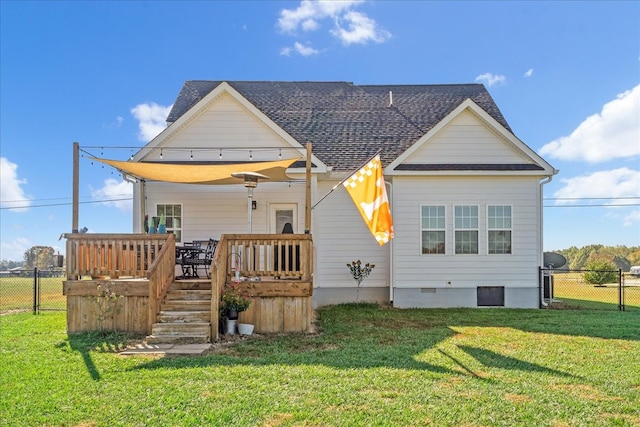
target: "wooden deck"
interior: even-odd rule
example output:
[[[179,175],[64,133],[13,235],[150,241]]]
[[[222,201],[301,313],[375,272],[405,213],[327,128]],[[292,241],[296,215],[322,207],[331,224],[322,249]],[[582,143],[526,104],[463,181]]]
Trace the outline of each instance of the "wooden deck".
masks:
[[[63,292],[67,297],[67,332],[82,332],[101,328],[133,332],[149,333],[158,316],[160,305],[170,285],[176,281],[175,242],[172,234],[67,234],[67,276]],[[240,322],[255,324],[255,333],[306,332],[311,330],[313,315],[311,299],[313,290],[312,269],[313,244],[310,235],[264,234],[260,235],[223,235],[218,245],[211,267],[211,287],[213,296],[211,300],[211,338],[218,339],[219,297],[223,285],[239,278],[238,285],[249,293],[253,301],[247,311],[240,313]],[[102,319],[95,299],[103,289],[108,289],[118,295],[120,308],[106,321]]]

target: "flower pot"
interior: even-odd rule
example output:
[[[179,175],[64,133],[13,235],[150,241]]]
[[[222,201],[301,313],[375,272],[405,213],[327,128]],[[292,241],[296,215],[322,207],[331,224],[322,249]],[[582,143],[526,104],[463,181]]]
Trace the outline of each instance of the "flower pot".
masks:
[[[252,324],[238,323],[237,325],[238,329],[238,333],[241,335],[250,335],[253,333],[254,325]]]
[[[233,309],[229,309],[227,313],[227,318],[233,320],[239,319],[238,318],[238,314],[237,310]]]
[[[235,335],[236,333],[237,320],[233,319],[227,319],[225,325],[225,333],[229,335]]]

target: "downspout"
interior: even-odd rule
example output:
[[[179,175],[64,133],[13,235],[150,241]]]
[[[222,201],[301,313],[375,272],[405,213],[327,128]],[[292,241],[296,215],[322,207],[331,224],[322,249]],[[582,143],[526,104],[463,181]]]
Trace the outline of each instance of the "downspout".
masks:
[[[121,173],[123,180],[135,186],[135,185],[139,183],[138,192],[140,196],[140,204],[139,208],[144,207],[144,180],[138,180],[134,177],[127,175],[129,174]],[[135,212],[136,208],[134,205],[133,210],[134,208],[133,222],[132,226],[134,233],[137,228],[137,222],[135,218],[136,217]],[[142,208],[140,213],[142,214],[139,230],[143,230],[144,216],[144,209]]]
[[[390,243],[389,258],[389,303],[393,306],[394,293],[393,280],[393,251],[394,239],[391,239]],[[390,206],[392,218],[393,218],[393,209],[392,198],[393,196],[392,191],[393,185],[391,182],[385,181],[385,185],[387,188],[387,196]]]
[[[539,264],[544,268],[543,262],[544,245],[543,238],[544,240],[543,223],[543,186],[551,182],[553,178],[553,174],[540,181],[539,186],[539,213],[538,217],[539,219],[540,241],[539,260]],[[541,269],[538,279],[539,287],[539,300],[541,306],[547,307],[548,305],[544,300],[544,273]],[[551,293],[550,296],[551,299]]]

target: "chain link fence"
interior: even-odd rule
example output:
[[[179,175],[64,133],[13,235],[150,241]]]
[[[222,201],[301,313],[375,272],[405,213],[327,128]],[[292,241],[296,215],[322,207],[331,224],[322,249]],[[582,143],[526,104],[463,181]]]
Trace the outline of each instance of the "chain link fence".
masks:
[[[541,282],[543,297],[543,304],[551,308],[578,308],[602,310],[618,310],[622,311],[635,310],[640,310],[640,276],[624,273],[620,270],[605,270],[601,271],[587,270],[572,270],[564,271],[549,269],[541,269]],[[593,276],[607,277],[604,283],[593,284]]]
[[[31,311],[35,314],[44,310],[66,310],[66,298],[63,294],[64,271],[60,269],[39,270],[35,268],[31,270],[14,270],[3,272],[0,276],[0,314],[17,311]]]

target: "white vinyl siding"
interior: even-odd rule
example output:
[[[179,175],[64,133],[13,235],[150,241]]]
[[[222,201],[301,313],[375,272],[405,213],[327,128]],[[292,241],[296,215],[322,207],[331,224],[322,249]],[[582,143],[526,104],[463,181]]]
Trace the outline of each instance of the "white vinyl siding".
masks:
[[[444,254],[446,245],[446,208],[442,205],[429,205],[425,206],[421,206],[421,254]]]
[[[231,161],[235,162],[264,161],[278,160],[280,156],[284,159],[299,156],[297,151],[290,149],[290,145],[285,141],[263,122],[259,120],[244,107],[229,95],[222,95],[211,103],[210,107],[192,118],[190,123],[170,138],[170,145],[163,148],[163,161],[190,161],[193,155],[193,161]],[[149,156],[149,160],[160,160],[160,150],[154,150]]]
[[[393,241],[393,282],[395,287],[417,288],[440,287],[448,288],[503,285],[515,287],[537,285],[537,269],[542,248],[540,224],[538,215],[541,210],[539,200],[540,185],[537,177],[520,177],[516,176],[500,177],[396,177],[393,183],[392,209],[395,237]],[[453,220],[446,223],[446,240],[445,254],[438,257],[421,255],[421,226],[420,207],[433,204],[444,205],[452,209],[462,201],[467,205],[477,205],[479,226],[478,241],[479,255],[456,256],[453,241],[454,227]],[[487,254],[487,207],[489,206],[511,206],[512,216],[518,220],[512,224],[511,254]]]
[[[146,184],[147,205],[153,214],[156,204],[182,204],[182,241],[217,239],[223,234],[246,234],[248,230],[247,191],[243,185],[194,185],[151,182]],[[303,182],[283,183],[279,182],[260,183],[254,191],[253,200],[257,201],[257,209],[252,211],[252,230],[254,234],[270,233],[270,203],[288,203],[303,207],[305,186]],[[304,224],[304,209],[300,208],[297,212],[297,224]]]
[[[432,138],[425,142],[421,148],[406,159],[403,163],[408,164],[454,164],[471,163],[486,164],[519,163],[531,162],[527,157],[513,146],[509,144],[495,132],[491,130],[472,112],[466,111],[455,118],[445,127]]]
[[[454,213],[455,241],[455,254],[478,254],[478,206],[454,206]]]
[[[362,282],[361,287],[388,287],[389,281],[389,255],[392,244],[379,245],[364,222],[354,203],[341,184],[327,197],[312,210],[312,232],[316,258],[314,262],[314,282],[316,287],[327,288],[348,288],[357,286],[346,264],[358,260],[364,263],[368,262],[376,265],[370,276]],[[330,192],[339,181],[323,181],[318,183],[317,200]]]
[[[488,251],[489,254],[512,254],[512,210],[511,206],[505,206],[489,205],[487,209]]]

